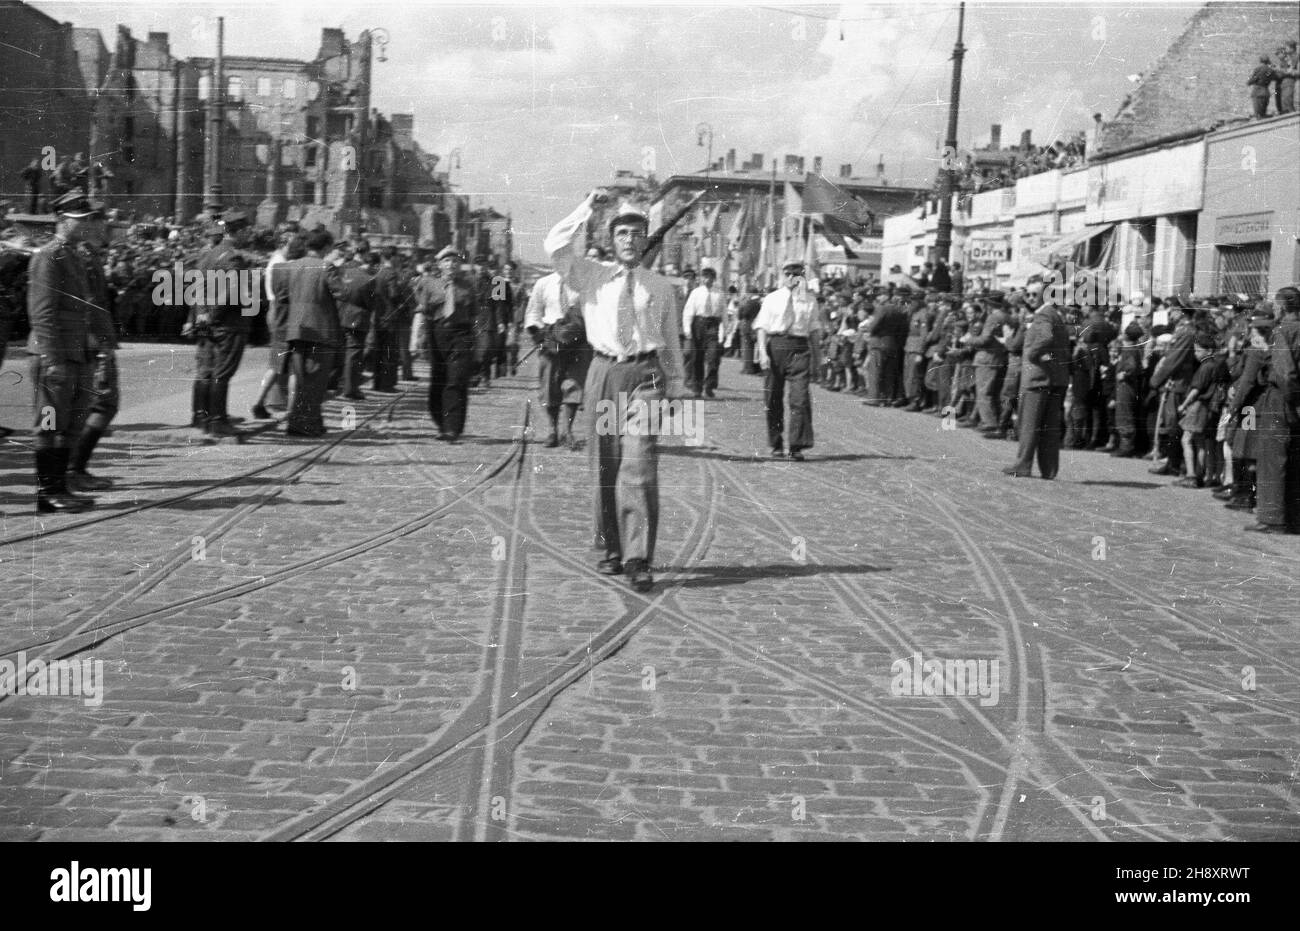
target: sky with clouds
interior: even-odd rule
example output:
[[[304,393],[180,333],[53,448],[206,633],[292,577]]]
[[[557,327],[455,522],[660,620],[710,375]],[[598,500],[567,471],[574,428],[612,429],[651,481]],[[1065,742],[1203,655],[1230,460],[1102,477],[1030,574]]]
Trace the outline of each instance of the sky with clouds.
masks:
[[[213,55],[212,16],[225,16],[226,53],[311,59],[325,27],[343,27],[350,39],[369,26],[388,29],[387,62],[376,63],[373,104],[385,112],[414,112],[416,138],[426,150],[444,155],[459,147],[462,167],[452,178],[475,202],[512,212],[523,257],[539,260],[541,237],[589,190],[621,168],[638,170],[650,146],[658,176],[703,169],[707,153],[697,145],[696,125],[713,126],[715,158],[734,147],[739,162],[752,154],[822,156],[829,176],[845,161],[865,176],[881,157],[890,182],[928,184],[937,168],[946,119],[957,3],[848,3],[840,5],[637,3],[503,5],[341,0],[228,0],[219,4],[202,0],[33,2],[54,18],[101,29],[110,48],[117,23],[142,39],[148,31],[167,31],[175,56]],[[986,144],[991,123],[1002,123],[1004,145],[1031,128],[1038,143],[1091,125],[1094,111],[1112,118],[1134,75],[1149,68],[1181,32],[1200,3],[997,3],[974,0],[965,6],[965,60],[958,142],[963,146]]]

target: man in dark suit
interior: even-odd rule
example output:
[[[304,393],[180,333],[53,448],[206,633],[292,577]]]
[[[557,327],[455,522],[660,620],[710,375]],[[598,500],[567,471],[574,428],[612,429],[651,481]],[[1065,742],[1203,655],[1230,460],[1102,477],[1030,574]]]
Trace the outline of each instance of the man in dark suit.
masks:
[[[196,375],[192,395],[192,425],[213,436],[236,436],[241,432],[231,425],[227,409],[229,385],[239,366],[248,337],[253,314],[246,314],[241,298],[240,276],[246,275],[251,263],[236,242],[236,236],[250,225],[248,215],[240,211],[229,210],[220,219],[221,239],[198,257],[195,267],[204,277],[203,301],[191,308],[193,332],[196,338]],[[218,292],[223,289],[212,286],[219,274],[227,283],[224,296]]]
[[[369,267],[370,254],[363,245],[359,250],[349,249],[353,254],[340,268],[339,318],[344,338],[344,357],[342,377],[342,397],[356,401],[366,400],[360,389],[366,341],[372,322],[375,286],[375,278]]]
[[[1037,309],[1026,331],[1022,363],[1019,434],[1019,454],[1016,463],[1003,469],[1004,474],[1020,477],[1030,477],[1036,456],[1042,479],[1054,479],[1058,471],[1062,429],[1064,396],[1069,383],[1070,346],[1068,329],[1059,307],[1050,301],[1041,304],[1042,285],[1031,285],[1026,297],[1026,304]]]
[[[1185,399],[1197,367],[1194,351],[1195,330],[1190,320],[1184,316],[1180,305],[1171,304],[1168,310],[1169,325],[1173,330],[1173,339],[1151,376],[1150,390],[1157,393],[1158,405],[1156,431],[1159,455],[1165,460],[1163,464],[1148,470],[1152,475],[1180,475],[1183,470],[1183,459],[1180,441],[1181,433],[1177,411]]]
[[[27,309],[31,327],[28,345],[34,390],[37,503],[39,512],[81,512],[93,506],[93,499],[71,494],[66,479],[74,440],[79,436],[94,394],[94,349],[90,349],[89,310],[95,293],[85,265],[75,249],[80,242],[103,243],[106,239],[106,226],[99,206],[89,201],[81,190],[70,191],[51,204],[58,216],[55,239],[33,253],[28,268]]]
[[[289,308],[286,335],[291,351],[291,366],[297,387],[286,423],[286,436],[319,437],[325,433],[321,410],[331,372],[342,341],[338,304],[342,291],[339,270],[324,257],[334,241],[332,235],[325,228],[318,228],[307,235],[307,256],[285,264],[275,279],[278,297],[287,301]]]
[[[1279,318],[1273,334],[1267,384],[1258,407],[1256,524],[1244,528],[1249,531],[1276,534],[1300,534],[1300,292],[1294,287],[1285,287],[1276,294]]]
[[[375,351],[372,387],[376,392],[389,393],[397,391],[400,368],[400,351],[398,343],[403,302],[402,288],[395,260],[396,251],[391,245],[383,249],[382,255],[372,254],[371,267],[374,274],[373,317]]]
[[[482,361],[476,342],[476,325],[480,319],[478,283],[461,272],[461,255],[454,247],[448,245],[436,256],[442,276],[429,285],[426,307],[428,317],[431,371],[428,404],[431,417],[438,429],[438,439],[455,443],[463,432],[466,419],[470,379]]]

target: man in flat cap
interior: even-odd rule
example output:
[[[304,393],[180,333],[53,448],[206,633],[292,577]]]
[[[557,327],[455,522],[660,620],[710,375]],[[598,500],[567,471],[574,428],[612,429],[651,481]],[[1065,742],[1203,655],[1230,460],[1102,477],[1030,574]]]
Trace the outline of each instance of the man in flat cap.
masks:
[[[626,572],[633,590],[644,592],[653,586],[651,567],[654,557],[659,511],[656,438],[644,427],[644,404],[685,397],[680,330],[680,312],[673,286],[666,278],[640,266],[646,248],[648,217],[644,212],[627,204],[614,211],[608,226],[615,262],[596,261],[580,256],[583,229],[593,210],[607,195],[596,189],[548,234],[544,244],[558,273],[580,296],[588,341],[594,352],[582,398],[588,411],[590,461],[596,476],[595,499],[596,546],[605,553],[597,569],[608,575]],[[611,409],[618,413],[609,427]]]
[[[814,446],[811,397],[809,390],[810,374],[820,368],[820,335],[826,328],[814,295],[807,287],[803,261],[788,261],[783,266],[783,284],[764,299],[754,326],[756,337],[756,361],[766,372],[764,388],[768,443],[774,458],[784,458],[786,447],[786,388],[789,387],[789,458],[798,461],[804,460],[803,451]]]
[[[33,252],[28,268],[27,309],[31,327],[28,345],[35,404],[35,457],[37,477],[37,505],[39,512],[81,512],[93,506],[93,499],[72,494],[66,482],[74,439],[79,437],[92,400],[96,349],[91,343],[89,322],[95,291],[82,258],[75,251],[79,243],[104,244],[107,231],[100,206],[89,201],[83,192],[75,188],[56,199],[51,206],[57,215],[55,239]]]
[[[212,235],[219,240],[198,257],[195,267],[203,276],[203,300],[191,307],[192,331],[196,339],[196,376],[192,391],[192,425],[215,437],[238,436],[241,432],[232,426],[228,412],[229,385],[239,366],[248,338],[252,319],[257,313],[257,305],[246,306],[241,297],[241,279],[250,267],[249,258],[240,250],[236,237],[251,224],[246,213],[232,209],[223,213]],[[249,289],[255,300],[260,301],[260,290]],[[224,282],[224,287],[213,286],[219,281]]]
[[[479,315],[479,289],[474,279],[462,271],[462,255],[449,244],[435,256],[442,276],[428,284],[425,294],[430,366],[428,409],[438,431],[438,440],[455,443],[463,432],[466,420],[470,382],[481,360],[477,347],[476,331]]]

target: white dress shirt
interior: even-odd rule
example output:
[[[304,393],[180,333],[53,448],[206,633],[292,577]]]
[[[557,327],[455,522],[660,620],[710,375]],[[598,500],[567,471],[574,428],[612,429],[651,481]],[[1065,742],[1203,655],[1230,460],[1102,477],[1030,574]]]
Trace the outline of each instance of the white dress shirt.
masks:
[[[792,292],[789,288],[780,287],[764,298],[758,315],[753,324],[754,330],[763,330],[769,335],[783,335],[806,337],[812,332],[825,330],[820,311],[812,292],[805,289],[797,289]],[[792,314],[786,316],[792,302]]]
[[[560,321],[565,315],[569,307],[578,302],[580,296],[572,289],[564,286],[562,277],[557,273],[552,273],[539,279],[535,284],[531,292],[524,319],[525,330],[534,327],[540,328]]]
[[[720,292],[707,288],[703,285],[699,285],[692,291],[688,297],[683,310],[682,325],[682,332],[689,335],[691,330],[691,324],[694,317],[713,318],[720,319],[723,311],[723,297]]]
[[[577,209],[553,228],[546,237],[544,246],[558,273],[580,297],[589,343],[597,353],[622,359],[656,350],[662,367],[669,397],[684,396],[684,372],[680,341],[680,321],[674,289],[666,277],[639,266],[630,270],[619,264],[592,260],[580,255],[577,240],[592,210],[585,200]],[[633,274],[633,303],[635,322],[632,337],[625,346],[618,337],[618,315],[620,294],[627,287],[627,274]]]

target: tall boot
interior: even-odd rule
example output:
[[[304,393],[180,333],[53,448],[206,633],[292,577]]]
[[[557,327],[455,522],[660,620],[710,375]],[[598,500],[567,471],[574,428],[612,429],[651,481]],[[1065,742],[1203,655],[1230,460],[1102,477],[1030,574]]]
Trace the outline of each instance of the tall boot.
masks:
[[[70,494],[67,489],[65,476],[71,450],[54,448],[37,448],[36,453],[37,485],[37,510],[43,513],[61,512],[78,513],[93,507],[94,503],[92,499]]]
[[[227,402],[229,383],[221,381],[214,381],[211,386],[210,397],[210,415],[207,426],[207,433],[212,436],[242,436],[244,432],[235,428],[230,424],[227,412]]]
[[[547,407],[546,413],[549,424],[549,429],[547,438],[543,444],[545,448],[554,448],[558,446],[559,442],[557,424],[559,408],[555,407]]]
[[[202,429],[206,428],[210,413],[211,400],[210,393],[211,381],[204,379],[195,379],[192,388],[192,426]]]
[[[95,414],[89,419],[83,429],[71,454],[68,470],[64,478],[73,492],[85,492],[108,489],[113,484],[110,480],[92,475],[87,470],[89,460],[106,427],[100,420],[101,415]]]

